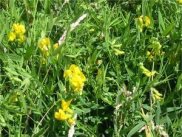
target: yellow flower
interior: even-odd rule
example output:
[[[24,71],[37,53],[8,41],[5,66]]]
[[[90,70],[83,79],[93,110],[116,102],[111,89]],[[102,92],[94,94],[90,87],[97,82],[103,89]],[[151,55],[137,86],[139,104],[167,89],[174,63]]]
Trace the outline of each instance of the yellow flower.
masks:
[[[54,51],[55,50],[59,47],[58,43],[55,43],[53,46]]]
[[[147,16],[143,16],[143,15],[137,18],[137,25],[140,32],[142,32],[144,27],[149,27],[151,23],[150,18]]]
[[[8,36],[8,40],[10,41],[14,41],[16,38],[16,34],[14,32],[10,32]]]
[[[25,27],[24,25],[18,23],[14,23],[16,24],[13,24],[12,29],[8,36],[8,40],[11,41],[11,42],[16,40],[21,43],[25,41],[25,38],[24,33],[26,32]]]
[[[57,120],[66,120],[71,117],[71,115],[66,113],[61,109],[60,108],[58,112],[55,112],[55,115],[54,115]]]
[[[121,50],[115,48],[113,49],[114,51],[116,56],[121,55],[123,55],[125,52]]]
[[[67,100],[69,101],[62,100],[61,103],[61,109],[59,109],[57,113],[56,111],[54,114],[55,119],[64,121],[67,120],[67,121],[70,125],[73,124],[74,124],[75,120],[73,118],[73,110],[69,108],[70,104],[72,100]]]
[[[25,36],[23,35],[19,35],[18,40],[17,38],[18,42],[20,42],[21,43],[25,41]]]
[[[71,125],[75,124],[75,119],[73,118],[69,118],[68,120],[68,124]]]
[[[69,67],[69,69],[64,71],[64,77],[69,79],[69,82],[71,86],[75,92],[81,92],[83,89],[84,83],[86,80],[86,78],[82,72],[79,67],[73,64]]]
[[[85,82],[86,80],[86,79],[85,75],[81,72],[80,71],[79,75],[81,79],[82,82]]]
[[[16,35],[21,35],[25,33],[26,32],[25,27],[24,25],[17,23],[15,23],[14,25],[13,23],[12,30]]]
[[[150,26],[151,22],[149,17],[148,16],[144,16],[143,18],[144,24],[146,27]]]
[[[61,106],[64,112],[65,111],[69,113],[73,113],[73,112],[69,107],[70,104],[72,100],[67,101],[63,100],[61,102]]]
[[[149,61],[152,61],[154,57],[155,56],[151,53],[153,52],[147,51],[146,55]]]
[[[140,32],[144,31],[143,30],[143,16],[139,16],[141,17],[137,18],[137,25]]]
[[[152,37],[150,41],[151,45],[150,43],[149,48],[151,48],[154,54],[157,55],[161,55],[161,50],[162,46],[158,40],[157,38],[153,37]]]
[[[164,98],[162,98],[162,94],[160,93],[159,92],[159,91],[154,88],[151,88],[152,96],[152,97],[155,103],[156,100],[160,101]]]
[[[48,50],[48,48],[50,45],[50,39],[48,38],[44,38],[40,40],[38,44],[39,48],[42,50]]]
[[[78,74],[79,73],[80,75],[81,71],[80,68],[74,64],[72,64],[69,69],[72,73],[73,74]]]
[[[143,74],[144,74],[148,77],[150,77],[154,76],[157,72],[155,71],[150,71],[146,68],[144,67],[142,63],[140,63],[140,68]]]
[[[70,83],[72,87],[75,92],[78,92],[83,90],[84,83],[84,79],[81,79],[83,78],[78,75],[75,75],[70,79]]]
[[[149,51],[147,51],[147,54],[146,54],[149,61],[152,61],[153,59],[157,59],[157,57],[163,55],[162,49],[161,51],[162,46],[158,40],[157,38],[153,37],[150,39],[150,45],[148,47]]]
[[[179,3],[182,4],[182,0],[175,0]]]
[[[71,65],[69,70],[72,72],[72,76],[76,78],[76,77],[81,80],[83,82],[87,81],[86,80],[86,78],[82,72],[79,67],[73,64]],[[77,77],[77,76],[78,76],[79,77]]]
[[[63,100],[61,102],[61,106],[64,111],[68,108],[71,102],[71,100],[67,101]]]
[[[63,77],[64,75],[64,78],[69,78],[72,74],[71,70],[65,70],[64,73]]]
[[[44,55],[47,56],[49,55],[50,45],[50,39],[48,38],[42,38],[40,41],[39,39],[38,46]]]

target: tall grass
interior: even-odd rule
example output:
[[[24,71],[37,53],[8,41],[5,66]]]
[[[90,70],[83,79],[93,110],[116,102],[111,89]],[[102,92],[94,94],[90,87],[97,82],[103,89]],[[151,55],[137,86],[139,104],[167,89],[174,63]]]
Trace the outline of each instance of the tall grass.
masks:
[[[178,137],[182,136],[182,47],[182,6],[178,1],[166,0],[120,0],[116,1],[106,0],[34,0],[30,1],[24,0],[0,0],[0,66],[0,136],[4,137],[8,136],[23,137],[34,136],[63,137],[68,136],[68,132],[72,131],[74,136],[81,137],[124,137],[139,136],[156,137],[160,136],[169,137]],[[73,111],[75,123],[70,124],[65,120],[57,120],[54,114],[62,108],[61,100],[72,100],[68,107]],[[83,86],[83,90],[76,91],[72,79],[73,75],[67,78],[63,75],[73,63],[77,66],[86,78],[86,81],[80,81],[80,77],[77,77],[76,82]],[[10,41],[9,38],[12,27],[16,22],[26,27],[25,39],[22,43],[17,40]],[[41,49],[39,45],[41,40],[45,38],[49,38],[50,42],[49,46]],[[57,43],[60,45],[55,48],[52,46]]]

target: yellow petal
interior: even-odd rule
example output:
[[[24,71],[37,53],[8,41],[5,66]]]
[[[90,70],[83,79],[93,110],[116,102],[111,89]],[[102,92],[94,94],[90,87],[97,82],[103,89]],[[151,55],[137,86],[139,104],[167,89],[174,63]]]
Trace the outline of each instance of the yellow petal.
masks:
[[[143,74],[144,74],[148,77],[151,77],[153,76],[158,72],[154,71],[150,71],[147,69],[142,65],[140,65],[140,68]]]
[[[8,41],[14,41],[16,38],[16,34],[14,32],[10,32],[8,36]]]
[[[160,94],[159,91],[154,88],[151,88],[152,92],[154,92],[154,94],[156,94],[158,96],[162,96],[161,92]]]
[[[69,108],[69,106],[72,100],[67,101],[63,100],[61,102],[61,106],[64,112],[65,111]]]
[[[150,26],[151,22],[149,17],[148,16],[144,16],[144,23],[146,27]]]
[[[55,112],[54,115],[55,119],[60,120],[60,116],[59,112]]]
[[[42,51],[48,51],[50,48],[50,39],[48,38],[44,38],[40,40],[39,39],[38,46]]]
[[[67,78],[72,76],[72,72],[69,70],[65,70],[64,73],[64,78]]]
[[[177,0],[178,3],[182,4],[182,0]]]
[[[81,72],[80,68],[74,64],[72,64],[69,69],[72,73],[77,74]]]
[[[54,50],[58,48],[59,47],[58,43],[57,43],[53,45]]]
[[[163,94],[159,93],[159,91],[154,88],[151,88],[152,93],[152,97],[155,103],[156,100],[160,100],[158,101],[162,100],[162,95]]]
[[[125,52],[121,50],[115,48],[114,47],[113,51],[114,49],[115,55],[119,56],[117,55],[123,55]]]
[[[18,43],[19,41],[21,43],[25,41],[25,37],[22,33],[22,35],[19,35],[18,39]]]
[[[66,120],[72,116],[70,114],[66,114],[62,109],[59,109],[59,119],[57,120]]]
[[[73,110],[68,107],[65,111],[71,114],[73,114]]]
[[[20,35],[24,34],[26,32],[25,27],[24,25],[17,23],[15,23],[14,25],[13,23],[12,30],[15,34]]]
[[[70,79],[70,83],[74,91],[79,92],[77,91],[82,91],[84,85],[84,81],[81,79],[82,78],[77,75],[75,75]]]
[[[75,124],[75,119],[71,118],[69,119],[68,120],[68,124],[71,125]]]

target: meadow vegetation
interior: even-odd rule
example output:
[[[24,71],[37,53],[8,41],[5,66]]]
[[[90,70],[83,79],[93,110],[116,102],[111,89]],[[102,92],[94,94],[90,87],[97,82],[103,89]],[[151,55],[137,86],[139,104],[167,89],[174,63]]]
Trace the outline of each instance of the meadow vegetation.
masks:
[[[182,0],[1,0],[0,3],[0,136],[5,137],[44,137],[42,136],[51,137],[92,137],[182,137],[182,131],[182,22]]]

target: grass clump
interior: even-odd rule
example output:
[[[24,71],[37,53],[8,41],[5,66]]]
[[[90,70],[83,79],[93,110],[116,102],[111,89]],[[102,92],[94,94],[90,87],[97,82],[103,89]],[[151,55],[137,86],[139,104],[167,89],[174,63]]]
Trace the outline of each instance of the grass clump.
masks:
[[[182,8],[181,1],[149,0],[139,0],[135,1],[127,0],[120,0],[116,1],[104,0],[93,1],[79,0],[72,1],[66,0],[35,0],[31,1],[21,0],[2,0],[0,3],[0,29],[0,129],[0,136],[62,136],[73,136],[98,137],[102,136],[117,137],[145,136],[150,137],[162,136],[167,137],[171,136],[178,137],[182,136],[181,128],[182,120],[182,61],[182,46],[182,27],[181,22],[182,16]]]

